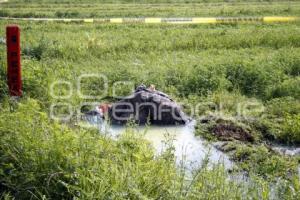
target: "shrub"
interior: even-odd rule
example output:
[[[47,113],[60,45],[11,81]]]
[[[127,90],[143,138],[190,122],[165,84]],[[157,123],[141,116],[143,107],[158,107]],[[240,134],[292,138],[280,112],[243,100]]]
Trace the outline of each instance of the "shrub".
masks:
[[[286,80],[281,83],[280,83],[273,88],[271,93],[271,97],[273,98],[289,96],[293,97],[297,99],[300,99],[300,86],[299,88],[300,82],[300,77],[295,77],[297,78],[291,78]]]
[[[280,98],[275,98],[271,100],[266,102],[266,114],[269,115],[277,117],[281,117],[285,115],[286,113],[291,114],[296,114],[300,113],[300,101],[292,97],[282,97]]]
[[[0,118],[0,135],[1,139],[0,152],[1,168],[0,166],[1,193],[6,191],[12,193],[16,198],[23,199],[30,198],[34,194],[42,198],[43,194],[55,198],[71,198],[67,188],[67,184],[75,181],[74,170],[76,149],[70,149],[70,145],[76,144],[75,135],[72,136],[71,131],[65,127],[61,127],[56,124],[50,124],[45,113],[41,113],[38,104],[33,101],[28,104],[20,104],[17,112],[10,112],[3,109]]]
[[[28,46],[23,49],[22,50],[22,54],[25,56],[27,56],[34,59],[41,60],[44,53],[47,51],[48,45],[44,39],[43,37],[38,43],[36,46],[34,46],[28,47]]]
[[[288,143],[300,143],[300,114],[295,115],[287,114],[286,113],[282,126],[282,132],[279,136],[278,135],[279,139],[286,141]]]
[[[265,66],[259,63],[252,63],[242,62],[241,64],[237,63],[228,66],[226,78],[232,83],[233,87],[241,91],[245,95],[250,96],[254,96],[262,98],[266,97],[268,93],[268,88],[279,81],[282,76],[282,72],[277,70],[272,69],[272,66]]]
[[[251,173],[258,174],[264,177],[272,178],[275,177],[284,177],[288,178],[290,175],[290,173],[296,173],[297,169],[297,163],[294,159],[282,157],[281,156],[270,151],[266,146],[262,145],[249,145],[234,143],[232,143],[223,148],[228,149],[233,149],[233,152],[231,152],[232,158],[237,161],[241,168]]]
[[[300,65],[299,50],[297,49],[292,49],[289,51],[284,51],[279,53],[278,58],[277,58],[280,65],[284,70],[285,73],[290,76],[295,76],[295,77],[300,75]]]
[[[49,66],[40,66],[39,62],[35,60],[31,60],[26,62],[26,65],[23,65],[23,95],[30,98],[34,98],[39,101],[46,105],[49,103],[50,99],[50,94],[48,84],[49,84],[52,77],[48,72],[52,69],[46,68]]]
[[[180,92],[185,95],[187,96],[190,94],[206,95],[218,90],[220,90],[228,88],[229,83],[226,79],[225,76],[225,72],[221,69],[216,68],[211,66],[194,66],[194,69],[189,72],[187,79],[186,77],[185,82],[181,83],[183,84],[183,88]]]

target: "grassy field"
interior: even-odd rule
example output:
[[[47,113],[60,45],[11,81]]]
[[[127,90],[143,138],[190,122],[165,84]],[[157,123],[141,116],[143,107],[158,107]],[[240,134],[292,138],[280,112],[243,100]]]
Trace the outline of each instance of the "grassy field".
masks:
[[[12,23],[18,23],[22,30],[23,97],[18,106],[9,100],[6,82],[6,46],[0,42],[0,197],[4,199],[71,199],[75,197],[79,199],[269,199],[300,199],[299,177],[295,174],[300,158],[283,156],[271,151],[265,143],[277,143],[289,145],[300,145],[300,32],[299,23],[204,25],[95,24],[40,22],[19,22],[1,20],[0,25],[0,38],[5,37],[5,26]],[[217,116],[226,121],[214,120],[207,124],[198,123],[197,133],[208,140],[218,140],[211,131],[217,123],[230,123],[242,127],[254,137],[254,142],[232,140],[224,148],[237,163],[240,169],[248,172],[254,183],[250,184],[227,178],[231,175],[220,166],[210,169],[205,166],[194,172],[190,179],[186,180],[183,172],[175,167],[172,147],[163,155],[156,157],[150,144],[129,130],[117,141],[103,136],[92,130],[87,130],[74,126],[76,119],[72,118],[67,124],[57,123],[49,117],[50,107],[55,103],[69,103],[74,111],[85,101],[108,101],[101,99],[82,99],[76,90],[79,75],[92,73],[101,74],[108,76],[109,86],[108,96],[112,96],[112,84],[118,81],[132,81],[137,85],[141,83],[149,84],[154,83],[158,89],[167,92],[178,101],[192,105],[200,102],[210,102],[222,107],[216,110],[204,105],[199,111],[202,116]],[[133,1],[77,1],[65,0],[61,1],[49,0],[12,0],[0,5],[0,15],[18,17],[145,17],[157,16],[161,17],[244,16],[300,16],[300,1],[253,1],[247,3],[243,1],[206,1],[186,0],[168,1],[158,0],[137,2]],[[101,84],[92,78],[86,81],[83,89],[95,95],[102,93]],[[69,93],[69,88],[64,85],[54,87],[51,92],[51,85],[57,81],[69,81],[74,91],[68,99],[57,99],[50,94],[65,95]],[[245,116],[240,117],[237,106],[253,102],[264,111],[254,109]],[[64,113],[66,108],[62,108],[56,112]]]
[[[212,16],[243,16],[280,15],[284,16],[289,15],[298,15],[300,11],[300,1],[252,1],[248,3],[241,1],[229,1],[227,2],[206,0],[202,1],[193,0],[181,1],[177,0],[173,1],[157,0],[159,1],[101,1],[103,0],[75,1],[76,4],[69,0],[63,1],[47,1],[29,1],[25,0],[21,1],[15,0],[11,0],[10,3],[3,5],[3,9],[0,12],[0,16],[29,17],[65,17],[69,18],[80,17],[155,17],[175,17]]]

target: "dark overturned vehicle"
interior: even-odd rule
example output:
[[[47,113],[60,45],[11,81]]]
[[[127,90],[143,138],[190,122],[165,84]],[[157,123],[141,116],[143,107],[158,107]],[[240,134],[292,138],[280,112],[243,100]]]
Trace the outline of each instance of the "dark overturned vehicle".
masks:
[[[139,125],[151,124],[152,125],[182,125],[186,124],[192,120],[183,112],[181,107],[166,94],[160,91],[155,90],[154,84],[147,88],[145,85],[139,85],[136,89],[131,95],[124,98],[112,104],[104,104],[97,106],[95,110],[90,111],[84,114],[86,117],[95,116],[101,117],[103,119],[109,121],[113,125],[124,125],[129,122],[133,122]]]

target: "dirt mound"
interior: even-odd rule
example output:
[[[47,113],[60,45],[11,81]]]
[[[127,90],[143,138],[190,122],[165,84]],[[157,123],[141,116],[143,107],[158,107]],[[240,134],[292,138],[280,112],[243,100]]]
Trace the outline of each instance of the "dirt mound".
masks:
[[[248,131],[242,127],[239,126],[233,123],[226,123],[222,122],[224,123],[217,123],[217,124],[213,126],[211,130],[213,134],[221,140],[226,141],[233,140],[233,139],[241,141],[253,142],[254,140],[254,138],[249,131]]]

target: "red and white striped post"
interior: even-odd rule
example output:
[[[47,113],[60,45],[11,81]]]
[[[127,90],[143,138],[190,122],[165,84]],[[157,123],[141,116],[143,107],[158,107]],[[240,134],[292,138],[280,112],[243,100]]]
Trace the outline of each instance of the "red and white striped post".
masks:
[[[10,96],[14,97],[18,97],[22,96],[22,87],[21,66],[21,62],[20,35],[20,28],[16,25],[10,25],[6,27],[6,33],[7,55],[7,76],[9,91]]]

